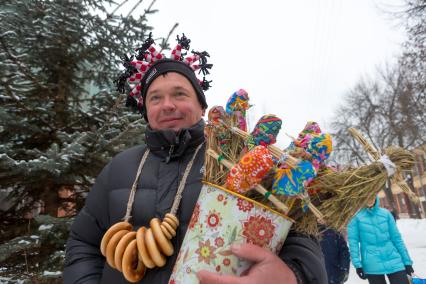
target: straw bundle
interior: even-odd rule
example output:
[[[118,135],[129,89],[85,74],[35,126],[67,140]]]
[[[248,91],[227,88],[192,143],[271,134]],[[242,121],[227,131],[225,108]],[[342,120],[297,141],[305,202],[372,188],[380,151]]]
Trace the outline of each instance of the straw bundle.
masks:
[[[370,144],[367,141],[362,135],[359,131],[354,128],[349,128],[348,130],[352,135],[363,147],[372,157],[374,161],[376,161],[380,159],[380,153]],[[420,201],[418,197],[413,193],[404,180],[401,171],[396,171],[396,172],[393,177],[392,175],[392,180],[396,185],[400,187],[403,192],[407,194],[411,201],[417,204],[420,204]]]
[[[380,162],[376,161],[371,164],[340,172],[335,172],[322,175],[317,178],[315,187],[319,187],[322,190],[312,197],[314,204],[319,202],[318,209],[324,214],[324,220],[327,226],[340,230],[344,228],[357,211],[366,206],[367,202],[372,198],[383,188],[386,183],[388,178],[388,174],[384,165]],[[396,166],[398,172],[407,171],[415,164],[414,155],[408,151],[398,147],[388,147],[384,152]],[[300,230],[316,232],[317,222],[316,217],[309,213],[304,215],[298,222],[295,228]]]
[[[206,149],[211,149],[216,152],[221,154],[225,158],[231,162],[235,163],[239,160],[245,146],[244,140],[242,138],[235,135],[227,128],[220,125],[210,124],[206,126],[207,145]],[[224,184],[229,170],[211,156],[206,153],[205,158],[205,170],[204,179],[214,184]]]

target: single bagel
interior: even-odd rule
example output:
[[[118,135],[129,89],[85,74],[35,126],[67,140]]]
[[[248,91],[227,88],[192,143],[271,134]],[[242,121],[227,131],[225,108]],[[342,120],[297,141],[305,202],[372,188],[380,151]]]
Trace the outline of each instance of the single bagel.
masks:
[[[106,255],[107,263],[113,268],[115,268],[114,256],[117,245],[123,236],[127,234],[130,231],[126,230],[120,230],[113,235],[109,241],[106,250]]]
[[[173,246],[170,241],[169,241],[161,230],[160,221],[158,218],[152,218],[150,222],[150,226],[155,239],[161,250],[166,256],[170,256],[173,255],[174,250]]]
[[[122,265],[123,255],[126,248],[131,241],[135,239],[136,235],[136,232],[132,231],[130,232],[129,232],[121,238],[121,239],[117,245],[114,256],[114,262],[116,267],[115,268],[121,272],[122,272]]]
[[[171,225],[165,221],[163,221],[162,224],[168,231],[173,237],[176,236],[176,231],[172,225]]]
[[[122,267],[122,271],[124,276],[126,280],[132,283],[139,282],[143,277],[145,273],[146,268],[143,262],[140,260],[138,258],[137,242],[134,238],[128,245],[125,250],[123,256]]]
[[[108,244],[109,241],[115,233],[121,230],[128,230],[128,231],[132,230],[132,226],[130,223],[126,222],[120,222],[118,223],[117,223],[112,226],[107,230],[102,239],[100,247],[102,255],[106,256],[106,248]]]
[[[146,247],[145,238],[145,236],[147,229],[143,226],[138,229],[136,236],[137,243],[137,247],[139,254],[139,256],[147,268],[154,268],[156,264],[152,261],[151,256],[150,256]]]
[[[163,222],[160,226],[162,231],[164,234],[169,240],[173,238],[173,236],[163,224]]]
[[[179,226],[179,222],[178,218],[174,215],[170,213],[167,213],[165,216],[164,220],[167,221],[169,219],[173,220],[173,222],[175,225],[174,227],[172,223],[171,225],[175,228],[177,228]]]
[[[147,249],[153,261],[156,265],[156,266],[161,267],[165,265],[166,261],[165,257],[163,256],[158,248],[153,234],[151,228],[150,228],[146,231],[145,236],[145,240]]]

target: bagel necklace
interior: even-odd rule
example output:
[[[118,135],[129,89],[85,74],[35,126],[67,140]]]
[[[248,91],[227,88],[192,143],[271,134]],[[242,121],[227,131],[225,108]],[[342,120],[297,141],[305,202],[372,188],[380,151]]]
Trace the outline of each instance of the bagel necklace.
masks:
[[[170,240],[175,236],[179,221],[176,215],[182,196],[186,181],[196,156],[204,143],[201,143],[196,149],[190,161],[186,167],[184,174],[178,186],[177,192],[170,212],[165,215],[163,221],[157,218],[150,219],[149,228],[142,226],[137,231],[133,231],[133,226],[129,221],[137,186],[142,170],[150,151],[147,149],[144,154],[139,165],[135,180],[131,189],[124,220],[113,225],[107,230],[102,239],[100,248],[101,252],[106,258],[108,265],[122,272],[126,280],[132,283],[136,283],[142,279],[147,268],[161,267],[165,265],[167,256],[173,255],[174,249]]]

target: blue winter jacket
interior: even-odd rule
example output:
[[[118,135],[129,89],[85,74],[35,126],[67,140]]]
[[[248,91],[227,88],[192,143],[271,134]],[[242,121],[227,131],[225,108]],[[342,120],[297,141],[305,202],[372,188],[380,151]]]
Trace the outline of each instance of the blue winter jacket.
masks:
[[[353,218],[348,226],[348,237],[350,253],[353,265],[357,268],[362,268],[366,274],[388,274],[404,270],[406,265],[412,265],[412,261],[404,244],[393,217],[391,213],[387,210],[379,207],[379,201],[377,197],[375,205],[371,208],[365,208],[359,211]]]

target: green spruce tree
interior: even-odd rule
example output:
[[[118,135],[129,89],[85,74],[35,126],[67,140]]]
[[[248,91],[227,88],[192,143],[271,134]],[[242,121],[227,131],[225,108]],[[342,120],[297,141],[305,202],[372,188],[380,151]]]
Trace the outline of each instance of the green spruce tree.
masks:
[[[121,99],[112,82],[120,72],[120,56],[142,43],[152,29],[148,24],[147,17],[156,11],[152,9],[153,1],[138,18],[131,15],[134,10],[142,8],[135,6],[128,15],[116,15],[125,1],[118,5],[112,0],[53,1],[49,0],[2,0],[0,6],[0,187],[9,194],[9,206],[3,206],[3,217],[22,217],[24,212],[40,200],[45,204],[46,212],[54,214],[57,191],[62,186],[77,188],[82,192],[89,190],[96,176],[107,162],[118,152],[133,145],[143,143],[144,123],[140,115],[124,107],[125,96]]]

